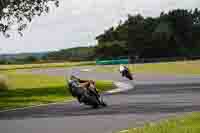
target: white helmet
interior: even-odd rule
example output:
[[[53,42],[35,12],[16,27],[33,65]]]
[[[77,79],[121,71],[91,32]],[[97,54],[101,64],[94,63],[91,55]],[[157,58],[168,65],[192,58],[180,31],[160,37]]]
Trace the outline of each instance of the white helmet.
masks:
[[[124,71],[124,67],[121,63],[120,65],[120,69],[119,67],[120,72]]]
[[[77,78],[79,74],[79,72],[74,70],[72,70],[70,75],[70,79],[73,78]]]

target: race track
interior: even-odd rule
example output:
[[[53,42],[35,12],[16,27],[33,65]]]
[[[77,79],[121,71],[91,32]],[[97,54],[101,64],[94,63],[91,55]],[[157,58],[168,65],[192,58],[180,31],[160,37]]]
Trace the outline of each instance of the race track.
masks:
[[[151,75],[139,74],[135,76],[136,80],[136,86],[130,90],[114,94],[105,94],[104,98],[107,102],[109,106],[108,107],[95,110],[82,105],[80,106],[76,101],[72,102],[46,106],[36,107],[25,109],[2,112],[0,112],[0,128],[2,133],[48,133],[111,133],[130,127],[141,126],[145,122],[158,120],[177,115],[181,115],[184,113],[195,111],[200,111],[200,77],[196,76],[191,76],[157,75]],[[115,73],[80,72],[80,77],[91,79],[99,79],[120,81],[121,82],[131,84],[128,80],[121,78],[119,74]],[[71,72],[68,70],[58,68],[57,69],[39,70],[32,70],[31,73],[45,73],[51,75],[66,75]],[[31,71],[23,71],[27,73]]]

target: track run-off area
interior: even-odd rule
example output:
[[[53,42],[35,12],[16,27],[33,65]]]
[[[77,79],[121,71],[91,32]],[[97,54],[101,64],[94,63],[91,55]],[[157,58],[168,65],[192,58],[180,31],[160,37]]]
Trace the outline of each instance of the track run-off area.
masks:
[[[78,72],[80,78],[89,79],[112,80],[117,84],[119,84],[117,89],[120,90],[113,93],[107,93],[103,94],[104,99],[107,103],[108,107],[96,109],[90,109],[92,108],[80,104],[76,101],[48,105],[0,112],[0,129],[2,133],[111,133],[131,127],[141,126],[146,122],[155,121],[171,117],[175,115],[182,115],[185,113],[196,111],[200,111],[200,76],[188,75],[146,74],[134,74],[134,82],[121,77],[120,73],[109,72],[82,71],[86,67],[77,67],[72,70]],[[24,73],[45,74],[53,76],[66,76],[71,74],[72,69],[56,68],[50,68],[47,69],[19,70]]]

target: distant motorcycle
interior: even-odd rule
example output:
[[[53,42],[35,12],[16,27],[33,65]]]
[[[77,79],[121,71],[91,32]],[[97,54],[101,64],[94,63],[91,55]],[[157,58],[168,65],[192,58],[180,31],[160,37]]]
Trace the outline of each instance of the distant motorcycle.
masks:
[[[122,77],[125,77],[129,79],[129,80],[133,80],[133,78],[131,73],[129,69],[125,66],[120,65],[120,72],[122,75]]]

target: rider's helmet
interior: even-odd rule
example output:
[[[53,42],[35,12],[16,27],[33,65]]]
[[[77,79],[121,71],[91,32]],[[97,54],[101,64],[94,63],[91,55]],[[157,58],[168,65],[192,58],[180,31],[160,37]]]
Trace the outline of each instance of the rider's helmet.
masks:
[[[120,69],[119,67],[120,72],[124,71],[124,67],[121,63],[120,65]]]
[[[76,89],[76,81],[77,81],[75,76],[72,74],[69,76],[68,83],[68,88],[73,97],[76,97],[77,96]]]
[[[72,80],[78,79],[78,73],[74,71],[70,74],[70,75],[69,79]]]

